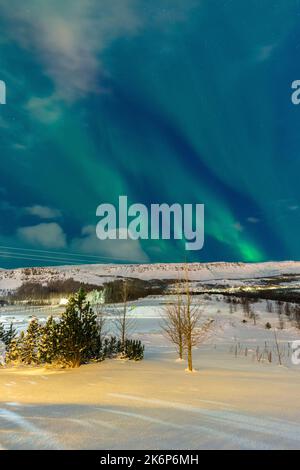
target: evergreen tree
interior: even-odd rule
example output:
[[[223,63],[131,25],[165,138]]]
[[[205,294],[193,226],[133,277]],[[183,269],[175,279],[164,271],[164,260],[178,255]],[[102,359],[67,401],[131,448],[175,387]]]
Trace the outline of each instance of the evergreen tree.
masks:
[[[103,357],[104,359],[108,357],[109,357],[109,339],[107,338],[104,339],[103,352]]]
[[[22,362],[29,365],[36,364],[39,362],[38,357],[38,351],[41,328],[36,318],[33,318],[30,322],[26,333],[23,340],[21,349],[22,351]]]
[[[128,360],[133,360],[138,361],[143,359],[144,357],[144,347],[141,342],[142,341],[136,340],[126,340],[125,345],[124,355],[123,357],[130,359]]]
[[[116,337],[112,336],[111,336],[109,344],[109,357],[114,357],[117,353],[117,341]]]
[[[22,331],[19,336],[14,338],[11,342],[8,348],[6,356],[6,362],[14,362],[19,363],[23,362],[23,349],[24,343],[25,333]]]
[[[5,330],[4,324],[0,323],[0,341],[2,341],[5,345],[5,346],[7,350],[11,342],[16,336],[17,334],[15,328],[14,329],[12,322],[10,325],[8,329],[9,330]]]
[[[65,311],[62,315],[59,331],[60,355],[62,361],[74,367],[78,367],[89,359],[94,358],[96,353],[97,339],[98,335],[97,328],[97,319],[96,315],[90,307],[90,305],[86,300],[86,292],[81,288],[78,293],[70,298],[69,302]]]
[[[121,353],[123,357],[133,360],[142,360],[144,353],[144,347],[140,341],[126,339],[124,344],[121,338],[118,339],[114,336],[104,338],[103,327],[103,322],[99,320],[87,301],[85,292],[81,289],[78,293],[71,297],[65,311],[62,315],[60,322],[56,322],[53,317],[49,317],[45,325],[41,326],[34,317],[29,324],[26,332],[22,331],[18,337],[12,323],[7,331],[0,323],[0,340],[4,342],[7,350],[6,361],[31,365],[50,363],[57,361],[72,367],[78,367],[82,364],[94,359],[103,360],[107,357],[112,358]]]
[[[40,340],[38,346],[38,358],[40,362],[45,363],[52,363],[57,359],[59,351],[59,325],[55,321],[51,315],[47,321],[44,327],[41,328],[40,335]]]
[[[4,342],[5,329],[3,324],[1,322],[0,324],[0,341]]]
[[[14,340],[16,338],[17,334],[17,332],[13,325],[13,323],[11,323],[8,329],[5,333],[4,336],[3,341],[5,344],[7,349],[8,349],[13,339]]]

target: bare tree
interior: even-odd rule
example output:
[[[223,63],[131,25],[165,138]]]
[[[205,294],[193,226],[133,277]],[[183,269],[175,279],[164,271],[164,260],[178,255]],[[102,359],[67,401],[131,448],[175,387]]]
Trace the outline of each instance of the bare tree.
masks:
[[[287,302],[285,304],[285,315],[289,318],[291,315],[291,311],[290,304],[291,303]]]
[[[295,323],[296,328],[300,329],[300,307],[299,305],[295,305],[293,309],[293,320]]]
[[[279,316],[283,314],[283,308],[284,304],[283,301],[278,300],[276,303],[277,314],[279,315]]]
[[[245,316],[249,318],[250,317],[251,309],[250,302],[248,298],[246,297],[244,298],[242,298],[242,305],[243,311]]]
[[[253,323],[255,327],[257,324],[257,320],[259,319],[259,315],[255,313],[256,312],[252,310],[250,306],[249,313],[249,318],[253,320]]]
[[[183,325],[184,341],[187,352],[188,366],[188,371],[193,371],[193,348],[203,342],[213,322],[212,320],[207,320],[204,324],[200,325],[200,320],[202,315],[202,311],[200,305],[192,305],[192,300],[191,296],[190,285],[188,277],[188,269],[186,265],[185,270],[185,293],[186,301],[184,305],[184,318]]]
[[[184,346],[184,321],[185,317],[184,312],[184,307],[181,289],[179,281],[176,286],[176,300],[173,304],[168,304],[165,308],[165,316],[162,317],[161,322],[161,326],[164,332],[166,337],[175,345],[179,356],[179,359],[183,360]]]
[[[200,322],[202,315],[201,305],[192,304],[192,298],[188,276],[188,268],[185,266],[185,280],[177,283],[176,290],[176,301],[166,306],[165,310],[165,314],[161,321],[162,328],[165,334],[176,347],[181,360],[186,353],[188,364],[188,371],[193,371],[193,348],[203,342],[214,320],[208,320],[202,324]]]
[[[99,341],[100,345],[102,345],[105,337],[107,335],[106,326],[107,322],[106,315],[107,315],[103,308],[103,304],[98,303],[93,306],[93,309],[97,316],[97,322]]]
[[[279,345],[278,338],[276,333],[276,329],[274,329],[274,336],[276,348],[278,357],[279,365],[282,365],[282,355]]]
[[[128,287],[127,280],[124,280],[122,286],[122,307],[121,311],[117,310],[115,317],[115,325],[120,337],[121,345],[122,349],[124,349],[126,340],[128,336],[130,331],[134,328],[134,323],[135,323],[134,319],[128,316]]]

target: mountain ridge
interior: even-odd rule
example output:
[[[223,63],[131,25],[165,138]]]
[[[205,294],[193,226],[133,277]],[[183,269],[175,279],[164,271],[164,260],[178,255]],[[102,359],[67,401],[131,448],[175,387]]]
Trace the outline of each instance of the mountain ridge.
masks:
[[[44,284],[45,285],[54,280],[63,280],[72,279],[82,282],[101,286],[104,283],[119,278],[134,278],[146,280],[174,280],[185,277],[186,270],[188,267],[188,277],[190,281],[207,282],[222,280],[237,280],[273,277],[287,275],[300,275],[300,262],[296,261],[284,261],[276,262],[271,261],[260,263],[228,262],[196,263],[163,263],[141,264],[93,264],[68,266],[20,268],[8,270],[0,270],[0,291],[14,291],[24,283],[32,282]]]

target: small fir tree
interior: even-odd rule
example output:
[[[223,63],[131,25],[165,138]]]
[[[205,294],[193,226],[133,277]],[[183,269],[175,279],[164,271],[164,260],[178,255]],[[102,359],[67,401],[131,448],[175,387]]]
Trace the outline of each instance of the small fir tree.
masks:
[[[22,348],[22,362],[29,365],[39,364],[38,354],[40,335],[41,331],[41,327],[38,322],[37,318],[33,318],[30,322],[26,333],[23,340],[21,350]]]
[[[6,358],[6,362],[9,363],[11,362],[16,363],[22,363],[23,361],[23,351],[25,334],[23,330],[19,336],[13,339],[10,344],[7,351]]]
[[[86,300],[86,292],[81,288],[78,293],[70,298],[68,305],[65,311],[62,315],[59,332],[60,356],[63,362],[67,363],[72,367],[78,367],[83,363],[92,358],[95,354],[98,333],[97,328],[97,317],[90,307],[90,304]]]
[[[55,362],[58,356],[59,350],[59,327],[51,315],[47,320],[45,326],[41,330],[41,335],[38,347],[38,358],[40,362],[45,363],[49,363]]]
[[[2,341],[5,345],[7,351],[10,345],[10,344],[17,334],[16,329],[14,328],[12,322],[10,325],[8,329],[9,330],[5,330],[4,324],[0,323],[0,341]]]

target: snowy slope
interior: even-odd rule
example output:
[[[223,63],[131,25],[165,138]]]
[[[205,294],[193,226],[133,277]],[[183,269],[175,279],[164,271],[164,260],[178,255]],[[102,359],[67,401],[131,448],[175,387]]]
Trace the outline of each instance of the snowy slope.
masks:
[[[167,298],[159,297],[136,301],[129,314],[135,321],[134,335],[145,344],[145,361],[137,362],[108,359],[100,363],[89,364],[75,370],[34,367],[2,367],[0,375],[0,448],[7,449],[162,449],[300,449],[300,409],[299,405],[300,367],[292,364],[288,353],[288,342],[299,339],[299,333],[287,323],[285,329],[277,331],[280,347],[285,353],[283,366],[278,365],[274,340],[274,332],[265,328],[266,321],[278,326],[277,312],[266,312],[266,302],[258,302],[254,308],[259,317],[255,326],[250,322],[243,324],[244,313],[241,304],[233,314],[223,299],[219,300],[217,295],[208,299],[198,299],[203,310],[203,322],[207,318],[214,319],[214,325],[206,341],[194,350],[194,374],[185,373],[186,362],[178,361],[174,346],[162,335],[161,316],[164,312],[163,305]],[[257,347],[263,352],[266,344],[272,353],[272,364],[265,359],[259,362],[255,359]],[[16,312],[14,326],[24,326],[33,312],[29,310],[23,321]],[[237,357],[234,352],[237,344],[240,348]],[[108,317],[106,328],[113,328]]]
[[[17,288],[25,282],[37,282],[45,284],[52,280],[63,280],[72,278],[78,281],[97,285],[101,285],[105,282],[121,277],[126,277],[137,278],[145,280],[158,279],[177,279],[184,276],[185,264],[165,264],[97,264],[73,266],[68,266],[41,268],[6,270],[0,270],[0,289],[2,292],[11,291]],[[227,263],[223,262],[213,263],[191,263],[188,265],[189,271],[189,279],[195,281],[203,282],[233,280],[253,279],[271,277],[283,275],[300,275],[300,262],[288,261],[281,262],[251,263]]]

